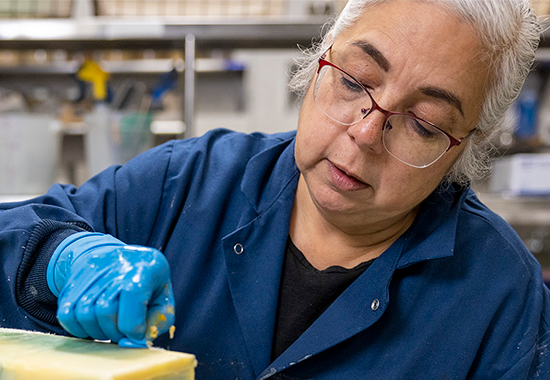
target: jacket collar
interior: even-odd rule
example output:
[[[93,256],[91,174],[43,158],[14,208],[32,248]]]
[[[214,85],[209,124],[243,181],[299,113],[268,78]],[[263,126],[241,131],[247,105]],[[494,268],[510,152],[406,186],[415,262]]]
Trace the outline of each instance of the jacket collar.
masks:
[[[299,172],[295,162],[294,152],[295,142],[295,132],[280,135],[281,142],[257,154],[250,159],[246,167],[241,186],[241,190],[256,213],[260,214],[268,208],[279,196],[289,183],[296,180],[296,177]]]
[[[442,185],[435,190],[420,206],[419,213],[409,230],[407,234],[406,241],[403,252],[398,264],[397,268],[403,268],[422,261],[453,256],[459,212],[466,198],[469,193],[469,189],[454,184],[450,185]]]

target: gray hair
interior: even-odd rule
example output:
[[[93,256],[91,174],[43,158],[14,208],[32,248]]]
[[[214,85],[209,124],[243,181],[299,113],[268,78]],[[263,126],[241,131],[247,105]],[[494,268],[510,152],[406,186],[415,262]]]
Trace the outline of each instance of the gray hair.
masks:
[[[517,97],[533,64],[542,29],[534,12],[531,8],[528,0],[410,0],[432,2],[443,7],[471,25],[476,32],[490,60],[492,76],[486,89],[480,120],[474,134],[467,140],[464,151],[446,175],[446,180],[464,185],[482,178],[488,173],[490,167],[491,139],[509,126],[505,118],[507,110]],[[352,26],[364,10],[369,6],[392,0],[350,0],[337,18],[326,25],[328,31],[321,40],[302,52],[302,56],[297,59],[298,67],[290,81],[290,88],[303,100],[316,72],[318,59],[330,46],[336,37],[343,31]]]

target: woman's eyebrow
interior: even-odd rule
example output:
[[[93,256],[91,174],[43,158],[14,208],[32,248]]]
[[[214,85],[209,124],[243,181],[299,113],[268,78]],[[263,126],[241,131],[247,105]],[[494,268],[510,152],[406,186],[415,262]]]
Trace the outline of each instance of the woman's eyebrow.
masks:
[[[371,44],[365,41],[360,40],[351,43],[352,46],[356,46],[360,48],[367,54],[372,57],[377,64],[386,72],[389,71],[391,66],[389,62],[379,50]]]
[[[461,114],[464,118],[464,111],[463,113],[462,103],[458,97],[454,94],[446,90],[442,89],[438,87],[421,87],[421,92],[428,96],[443,100],[456,108]]]

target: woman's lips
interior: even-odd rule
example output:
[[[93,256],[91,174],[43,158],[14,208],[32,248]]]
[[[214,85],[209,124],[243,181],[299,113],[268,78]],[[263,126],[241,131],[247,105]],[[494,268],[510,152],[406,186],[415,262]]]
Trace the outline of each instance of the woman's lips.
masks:
[[[341,169],[333,164],[331,161],[327,160],[328,164],[329,171],[331,178],[332,182],[338,189],[346,191],[355,191],[363,189],[367,187],[368,185],[354,177],[347,174]]]

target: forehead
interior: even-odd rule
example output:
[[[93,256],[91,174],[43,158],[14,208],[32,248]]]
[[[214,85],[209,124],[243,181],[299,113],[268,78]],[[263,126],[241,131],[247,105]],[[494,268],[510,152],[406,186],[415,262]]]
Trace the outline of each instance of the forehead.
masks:
[[[433,65],[443,62],[455,61],[465,63],[470,62],[474,63],[482,60],[484,49],[472,26],[437,3],[416,0],[389,0],[384,2],[368,6],[352,25],[341,33],[336,39],[335,44],[348,43],[365,38],[371,39],[370,43],[377,44],[386,49],[384,53],[397,59],[400,53],[406,51],[407,58]]]
[[[484,50],[473,28],[467,23],[435,3],[420,1],[391,0],[367,7],[352,26],[341,33],[334,41],[334,50],[354,59],[364,60],[366,64],[378,66],[384,69],[376,58],[366,53],[360,46],[362,42],[366,42],[377,50],[388,63],[387,74],[402,85],[399,89],[413,91],[415,86],[434,87],[442,88],[455,94],[462,100],[470,113],[477,114],[488,82],[488,64],[483,58]]]

